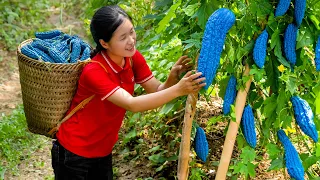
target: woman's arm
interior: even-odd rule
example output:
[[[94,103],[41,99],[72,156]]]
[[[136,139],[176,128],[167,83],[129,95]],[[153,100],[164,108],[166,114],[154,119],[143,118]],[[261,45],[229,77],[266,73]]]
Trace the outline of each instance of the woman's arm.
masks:
[[[205,86],[205,83],[201,83],[206,79],[204,78],[198,78],[202,73],[191,74],[193,72],[188,72],[177,84],[170,87],[164,90],[158,92],[140,96],[134,97],[122,88],[119,89],[109,97],[106,99],[111,102],[127,110],[134,112],[139,112],[157,108],[180,96],[186,95],[192,93],[199,91],[201,88]]]
[[[161,82],[154,77],[144,83],[140,84],[145,90],[148,93],[152,93],[166,89],[176,84],[178,82],[171,82],[168,77],[167,81],[165,83],[161,84]]]
[[[191,60],[191,58],[189,58],[186,56],[181,56],[178,60],[173,66],[166,81],[165,81],[162,85],[160,81],[155,78],[154,77],[146,82],[141,84],[141,86],[145,89],[147,93],[151,93],[163,90],[168,88],[178,83],[179,82],[179,78],[181,74],[190,70],[191,70],[192,66],[192,64],[190,64]]]

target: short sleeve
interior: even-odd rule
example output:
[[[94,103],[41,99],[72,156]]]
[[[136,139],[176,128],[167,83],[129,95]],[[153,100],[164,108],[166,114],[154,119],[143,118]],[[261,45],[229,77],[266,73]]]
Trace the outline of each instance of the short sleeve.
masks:
[[[84,69],[81,75],[79,83],[87,89],[93,93],[98,95],[103,100],[107,98],[120,88],[120,86],[113,82],[109,74],[101,67],[98,64],[94,63],[89,63]]]
[[[153,75],[146,61],[142,55],[139,51],[135,51],[137,52],[132,57],[133,63],[133,67],[132,67],[134,75],[135,81],[137,84],[141,84],[149,80],[153,77]]]

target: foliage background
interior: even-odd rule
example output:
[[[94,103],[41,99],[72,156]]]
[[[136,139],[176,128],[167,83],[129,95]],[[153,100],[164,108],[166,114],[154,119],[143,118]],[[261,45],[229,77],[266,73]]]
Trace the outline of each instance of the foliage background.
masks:
[[[274,11],[278,1],[260,0],[250,1],[194,0],[183,1],[179,0],[165,0],[152,2],[138,1],[133,2],[121,1],[116,2],[127,11],[132,14],[137,25],[139,48],[142,52],[155,72],[156,77],[163,81],[171,65],[181,54],[186,53],[191,57],[195,57],[201,46],[201,40],[207,18],[217,9],[223,7],[228,8],[234,12],[237,19],[235,24],[228,33],[221,58],[219,71],[213,84],[217,84],[219,88],[219,96],[223,97],[228,78],[232,73],[238,78],[238,89],[242,88],[248,77],[242,77],[243,64],[248,63],[251,69],[250,73],[254,78],[247,101],[255,110],[256,124],[259,140],[258,146],[255,151],[249,148],[240,132],[237,141],[238,148],[242,151],[240,156],[231,167],[234,174],[246,177],[254,177],[257,162],[262,159],[262,154],[267,152],[272,161],[269,170],[279,170],[284,167],[283,158],[283,149],[276,136],[276,132],[281,128],[286,130],[299,152],[305,168],[310,178],[318,177],[319,171],[319,143],[315,144],[301,132],[295,123],[290,96],[298,95],[307,100],[314,112],[317,129],[320,129],[319,113],[320,109],[320,92],[319,73],[315,71],[314,62],[314,48],[319,32],[319,11],[320,3],[316,0],[308,0],[305,17],[299,30],[296,47],[297,57],[297,65],[292,72],[289,64],[283,55],[283,34],[287,25],[293,21],[294,8],[292,3],[288,12],[283,16],[274,18]],[[256,38],[266,27],[269,37],[266,63],[264,69],[258,69],[252,60],[252,49]],[[166,105],[160,112],[173,113],[182,109],[181,104],[186,99],[181,99]],[[224,122],[230,120],[234,113],[228,116],[216,117]],[[98,8],[102,1],[91,1],[92,7]],[[164,127],[165,132],[170,127]],[[254,153],[257,156],[249,156]],[[309,168],[313,165],[315,169]],[[165,67],[164,70],[158,67]],[[152,3],[152,7],[147,5]]]

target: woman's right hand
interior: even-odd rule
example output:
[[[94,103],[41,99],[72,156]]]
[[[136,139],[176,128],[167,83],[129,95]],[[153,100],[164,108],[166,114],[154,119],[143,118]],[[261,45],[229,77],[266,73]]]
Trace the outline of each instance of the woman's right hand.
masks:
[[[207,84],[203,81],[205,81],[205,77],[198,78],[203,74],[200,72],[196,72],[198,73],[193,74],[193,71],[188,71],[184,76],[176,85],[179,92],[181,96],[197,92],[203,87]]]

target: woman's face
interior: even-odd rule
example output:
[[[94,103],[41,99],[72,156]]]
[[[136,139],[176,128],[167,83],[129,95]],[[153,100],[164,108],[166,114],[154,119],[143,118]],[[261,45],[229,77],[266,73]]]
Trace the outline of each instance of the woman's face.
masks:
[[[126,57],[131,57],[135,54],[136,48],[135,49],[136,41],[136,34],[133,25],[130,20],[129,21],[126,17],[123,22],[115,31],[110,41],[107,43],[108,45],[107,51],[113,55],[117,56]]]

